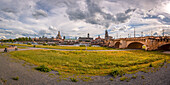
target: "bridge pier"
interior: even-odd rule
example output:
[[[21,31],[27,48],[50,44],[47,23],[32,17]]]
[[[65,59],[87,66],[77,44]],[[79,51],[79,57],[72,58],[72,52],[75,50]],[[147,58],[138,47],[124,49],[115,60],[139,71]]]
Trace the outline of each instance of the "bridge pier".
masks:
[[[124,49],[126,48],[127,42],[126,40],[120,40],[120,43],[119,48]]]

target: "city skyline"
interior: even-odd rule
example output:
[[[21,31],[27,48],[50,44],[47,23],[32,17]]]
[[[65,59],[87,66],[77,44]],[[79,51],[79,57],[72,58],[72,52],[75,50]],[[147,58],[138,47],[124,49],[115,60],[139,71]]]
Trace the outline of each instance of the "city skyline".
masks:
[[[60,30],[62,36],[68,36],[77,37],[86,36],[90,32],[90,36],[95,38],[99,35],[104,38],[104,32],[107,28],[109,36],[116,37],[121,35],[122,38],[128,37],[128,33],[132,38],[134,33],[134,27],[136,31],[135,36],[138,37],[142,35],[145,36],[151,36],[149,35],[158,36],[163,35],[163,28],[165,36],[170,36],[170,1],[166,0],[141,0],[143,1],[135,0],[75,0],[30,0],[26,2],[19,0],[0,0],[0,39],[10,38],[25,37],[42,37],[40,36],[55,37]]]

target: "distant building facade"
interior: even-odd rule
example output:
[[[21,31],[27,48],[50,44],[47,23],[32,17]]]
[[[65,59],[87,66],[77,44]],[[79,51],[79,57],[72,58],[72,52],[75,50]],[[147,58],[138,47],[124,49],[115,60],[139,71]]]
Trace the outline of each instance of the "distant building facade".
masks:
[[[79,37],[78,41],[81,42],[92,42],[93,40],[93,38],[90,38],[90,36],[88,32],[87,37]]]

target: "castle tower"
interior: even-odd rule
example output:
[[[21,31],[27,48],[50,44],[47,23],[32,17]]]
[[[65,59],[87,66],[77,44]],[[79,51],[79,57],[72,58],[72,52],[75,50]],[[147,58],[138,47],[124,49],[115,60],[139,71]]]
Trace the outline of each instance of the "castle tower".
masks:
[[[108,36],[108,32],[109,31],[105,30],[105,39],[108,39],[109,35]]]

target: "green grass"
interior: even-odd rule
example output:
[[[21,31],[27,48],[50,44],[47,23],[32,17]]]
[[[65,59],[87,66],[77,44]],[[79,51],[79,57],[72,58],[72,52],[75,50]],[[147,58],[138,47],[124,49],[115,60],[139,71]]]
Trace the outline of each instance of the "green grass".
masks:
[[[3,45],[2,47],[0,43],[0,49],[8,47],[9,46]]]
[[[43,48],[56,49],[61,49],[74,50],[86,50],[86,47],[70,46],[55,46],[41,45],[37,45],[34,47],[38,48]],[[87,47],[87,50],[115,50],[113,48],[103,47]],[[20,44],[9,44],[5,43],[8,45],[13,45],[20,46],[33,47],[35,46],[34,45]]]
[[[64,73],[73,74],[92,75],[106,75],[110,74],[114,76],[114,75],[118,76],[118,75],[122,76],[122,74],[132,72],[139,71],[140,69],[147,68],[152,62],[153,66],[155,66],[159,65],[159,64],[164,62],[165,59],[169,60],[170,55],[161,54],[161,53],[156,51],[152,52],[151,50],[151,52],[139,50],[135,51],[112,51],[106,52],[102,51],[98,52],[94,51],[90,52],[86,51],[64,51],[46,50],[30,50],[26,51],[16,51],[10,52],[10,53],[13,58],[18,58],[39,66],[42,65],[49,66],[47,67],[62,73],[60,74],[66,74]]]

